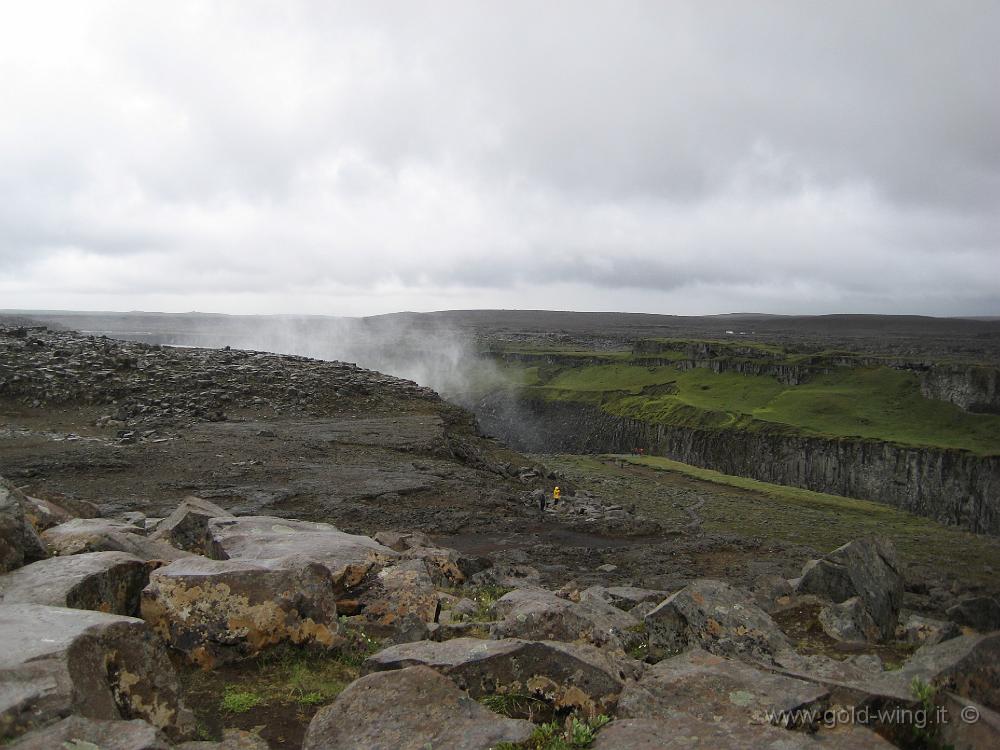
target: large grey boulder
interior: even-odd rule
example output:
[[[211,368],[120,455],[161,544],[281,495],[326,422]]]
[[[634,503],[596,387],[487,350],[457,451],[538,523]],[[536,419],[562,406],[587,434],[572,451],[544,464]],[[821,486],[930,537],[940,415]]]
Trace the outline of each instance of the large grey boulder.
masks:
[[[978,596],[964,599],[948,609],[946,613],[949,619],[958,624],[983,632],[987,632],[1000,629],[1000,603],[996,598],[988,596]]]
[[[498,620],[490,629],[491,638],[519,638],[534,640],[580,641],[619,650],[626,650],[642,642],[642,625],[637,619],[600,599],[589,599],[576,602],[556,596],[553,592],[535,588],[523,588],[505,594],[494,604],[494,613]]]
[[[442,642],[420,642],[394,646],[374,654],[364,663],[367,671],[385,671],[421,665],[430,667],[454,680],[458,686],[476,698],[496,694],[529,695],[557,709],[572,709],[591,716],[613,711],[619,695],[626,685],[642,675],[643,665],[629,658],[616,656],[594,646],[553,641],[529,641],[517,639],[491,640],[458,638]]]
[[[55,557],[32,563],[0,577],[0,603],[25,603],[93,610],[109,613],[133,616],[137,614],[140,596],[149,579],[149,567],[143,560],[121,552],[96,552],[64,557]]]
[[[892,640],[898,621],[903,595],[904,581],[900,565],[891,541],[881,537],[870,537],[845,544],[822,558],[806,564],[795,588],[798,593],[812,594],[827,599],[837,605],[857,596],[875,626],[875,641]]]
[[[148,722],[140,719],[124,721],[90,719],[80,716],[70,716],[50,726],[31,732],[15,741],[11,747],[17,750],[160,750],[169,750],[169,746],[160,732]]]
[[[370,674],[352,683],[340,695],[334,703],[318,711],[308,728],[302,750],[424,750],[428,748],[447,748],[451,750],[488,750],[503,742],[516,743],[527,740],[534,728],[530,722],[502,717],[483,707],[446,677],[427,667],[417,666],[396,671]]]
[[[31,729],[40,728],[73,713],[92,719],[144,718],[174,740],[189,739],[196,726],[192,714],[183,704],[177,677],[163,644],[142,620],[97,612],[29,604],[0,604],[0,733],[0,740],[15,737]]]
[[[934,619],[915,614],[911,614],[897,629],[896,638],[911,644],[924,645],[933,645],[957,636],[961,634],[958,626],[953,622]]]
[[[283,642],[331,647],[339,644],[336,602],[326,567],[316,563],[287,560],[213,560],[190,556],[153,571],[148,585],[142,594],[141,615],[167,643],[183,653],[193,662],[206,668],[255,655],[265,648]]]
[[[617,716],[621,718],[668,718],[680,710],[697,717],[728,720],[735,723],[772,724],[789,727],[805,724],[809,729],[814,722],[804,720],[805,712],[822,712],[830,695],[828,688],[807,681],[764,671],[739,661],[712,654],[696,647],[680,655],[664,660],[649,668],[639,681],[626,685],[618,704]]]
[[[377,574],[372,584],[362,596],[359,603],[365,618],[379,625],[389,626],[411,614],[425,623],[436,623],[440,609],[439,597],[424,561],[416,558],[382,568]]]
[[[328,524],[289,520],[274,517],[256,516],[255,517],[215,518],[209,522],[207,533],[211,543],[211,556],[220,559],[237,559],[259,561],[284,559],[293,561],[319,563],[328,569],[339,597],[355,594],[369,576],[399,557],[397,553],[365,536],[348,534]]]
[[[651,652],[662,655],[678,654],[694,644],[716,655],[745,658],[765,663],[775,654],[792,648],[791,643],[770,616],[758,607],[752,595],[723,582],[710,579],[698,579],[672,595],[645,616],[644,620],[649,634]]]
[[[618,719],[602,729],[590,750],[721,750],[859,750],[892,750],[894,746],[874,733],[860,727],[846,727],[833,731],[810,735],[803,732],[794,732],[766,725],[758,725],[721,720],[701,719],[683,712],[677,712],[666,718]]]
[[[843,602],[830,604],[822,608],[818,615],[819,623],[826,634],[838,641],[866,643],[881,640],[881,634],[879,626],[873,619],[860,597],[851,597]]]
[[[44,545],[26,517],[24,510],[24,495],[11,483],[0,476],[0,573],[12,570],[32,561],[44,559],[47,555]]]
[[[50,528],[42,533],[41,537],[51,554],[65,556],[91,552],[119,551],[133,555],[147,561],[156,560],[172,561],[193,554],[174,547],[164,541],[146,537],[144,528],[136,524],[102,518],[79,518]]]
[[[233,518],[232,514],[210,501],[194,496],[185,497],[175,510],[158,524],[151,538],[163,542],[180,549],[200,554],[210,554],[211,542],[207,533],[209,522],[212,518]]]

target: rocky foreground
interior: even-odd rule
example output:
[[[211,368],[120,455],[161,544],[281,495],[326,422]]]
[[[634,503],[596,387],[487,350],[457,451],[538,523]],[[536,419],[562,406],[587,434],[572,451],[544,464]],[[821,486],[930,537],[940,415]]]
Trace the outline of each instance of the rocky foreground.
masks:
[[[301,748],[649,748],[996,747],[1000,739],[1000,605],[989,593],[937,600],[933,616],[910,609],[918,590],[887,539],[863,538],[804,562],[770,563],[764,575],[691,577],[696,549],[718,556],[721,542],[691,527],[667,529],[632,512],[626,503],[577,493],[561,478],[477,437],[463,414],[417,386],[344,365],[245,352],[167,350],[23,328],[0,336],[0,393],[8,407],[0,499],[0,739],[17,748],[262,750],[268,733],[231,729],[208,739],[181,676],[198,671],[229,674],[285,648],[317,660],[332,657],[358,664],[358,677],[311,715]],[[505,541],[536,533],[539,523],[568,539],[562,549],[508,550]],[[622,571],[578,545],[616,545],[650,559]],[[787,623],[799,610],[816,612],[814,635],[835,649],[806,649]],[[537,500],[557,480],[568,490],[563,505],[541,512]]]

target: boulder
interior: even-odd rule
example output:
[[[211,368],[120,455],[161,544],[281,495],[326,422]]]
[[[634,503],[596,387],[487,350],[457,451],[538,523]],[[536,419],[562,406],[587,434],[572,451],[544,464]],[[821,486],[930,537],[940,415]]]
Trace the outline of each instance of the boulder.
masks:
[[[1000,602],[992,596],[978,596],[961,600],[946,611],[947,617],[955,623],[983,632],[987,632],[1000,629]]]
[[[788,728],[803,724],[811,730],[814,722],[804,720],[804,713],[812,711],[822,713],[830,694],[828,689],[815,683],[763,671],[741,662],[712,654],[696,647],[680,655],[662,661],[647,669],[639,681],[626,685],[618,704],[617,717],[622,718],[667,718],[679,711],[707,720],[727,720],[735,723],[774,724]]]
[[[495,616],[500,620],[491,627],[490,638],[522,638],[532,640],[582,641],[614,649],[626,650],[642,642],[642,624],[632,616],[597,598],[578,602],[574,602],[558,597],[552,591],[525,588],[515,590],[504,595],[494,605]]]
[[[134,616],[138,613],[140,596],[149,579],[149,568],[143,560],[121,552],[96,552],[64,557],[55,557],[35,562],[0,577],[0,603],[24,603],[92,610],[115,614]]]
[[[759,608],[750,594],[723,582],[710,579],[698,579],[674,594],[646,615],[644,619],[649,635],[651,651],[658,654],[677,654],[694,645],[721,656],[740,657],[767,663],[773,654],[792,648],[791,643],[770,616]]]
[[[209,521],[213,518],[233,518],[232,514],[212,502],[193,496],[187,496],[170,515],[157,524],[156,529],[152,536],[154,540],[165,542],[176,548],[200,554],[209,554],[210,544],[207,532]]]
[[[269,750],[269,744],[256,733],[235,729],[225,729],[222,740],[218,742],[204,741],[191,741],[175,746],[174,750]]]
[[[257,561],[284,560],[319,563],[328,569],[339,598],[345,598],[361,592],[367,579],[381,568],[398,558],[398,554],[368,537],[346,533],[329,524],[295,521],[271,517],[214,518],[209,523],[208,534],[211,541],[211,556],[220,559],[237,559]]]
[[[0,739],[15,737],[31,729],[45,726],[72,713],[91,719],[143,718],[174,740],[189,739],[196,727],[192,713],[182,704],[177,676],[162,643],[142,620],[97,612],[30,604],[1,604],[0,609],[0,735]]]
[[[939,700],[939,704],[946,713],[948,720],[939,725],[939,735],[940,747],[958,750],[977,750],[981,748],[1000,748],[1000,713],[968,699],[946,692]]]
[[[906,620],[902,625],[897,628],[896,638],[907,643],[922,645],[933,645],[960,635],[959,627],[953,622],[934,619],[912,614]]]
[[[165,542],[147,537],[143,526],[101,518],[73,519],[73,520],[48,529],[42,533],[41,538],[51,553],[60,556],[74,555],[83,553],[115,551],[124,552],[147,561],[156,560],[172,561],[193,554],[175,548]]]
[[[545,702],[557,710],[572,709],[591,716],[612,712],[624,687],[642,674],[643,665],[631,659],[614,655],[592,646],[551,641],[529,641],[517,639],[485,640],[470,638],[458,638],[441,642],[420,642],[390,647],[371,656],[364,664],[367,671],[395,670],[418,665],[430,667],[454,680],[457,685],[475,698],[496,694],[528,695]]]
[[[11,483],[0,476],[0,573],[15,569],[29,562],[44,559],[47,555],[44,545],[26,517],[24,510],[25,496]]]
[[[339,644],[336,602],[326,568],[316,563],[281,560],[211,560],[201,557],[191,557],[176,561],[153,572],[148,585],[142,594],[141,615],[168,644],[185,654],[191,661],[206,668],[255,655],[265,648],[283,642],[331,647]]]
[[[421,532],[412,531],[408,532],[390,531],[379,531],[373,537],[376,542],[393,550],[399,552],[404,552],[408,550],[420,547],[434,547],[436,546],[427,535]]]
[[[853,541],[840,547],[819,560],[813,560],[805,565],[801,578],[797,580],[795,588],[798,593],[813,594],[838,604],[857,596],[877,627],[876,640],[891,640],[896,628],[903,596],[904,581],[894,548],[890,540],[878,536]]]
[[[879,626],[875,622],[860,597],[853,597],[840,603],[829,604],[821,609],[818,615],[818,620],[825,633],[836,640],[848,642],[874,642],[881,639]]]
[[[771,726],[699,719],[683,712],[677,712],[666,718],[618,719],[599,732],[590,750],[716,750],[723,748],[734,750],[890,750],[895,747],[875,733],[860,727],[846,727],[833,731],[809,735],[803,732],[792,732]]]
[[[435,585],[446,587],[454,587],[463,585],[473,575],[489,568],[493,563],[487,558],[466,556],[453,549],[436,547],[417,546],[402,553],[401,558],[406,559],[418,559],[424,561]]]
[[[15,742],[11,747],[17,750],[130,750],[169,750],[169,746],[159,731],[148,722],[140,719],[125,721],[87,719],[81,716],[70,716],[50,726],[28,733]]]
[[[598,586],[591,586],[580,593],[580,600],[593,599],[599,599],[621,610],[630,611],[640,604],[649,603],[659,604],[670,595],[666,592],[627,586],[614,586],[610,587]]]
[[[361,600],[361,611],[367,619],[381,625],[389,625],[411,613],[425,623],[437,622],[440,609],[438,593],[427,570],[427,566],[421,559],[403,561],[398,564],[385,567],[377,573],[377,581],[366,591]]]
[[[491,567],[481,571],[471,576],[469,580],[470,584],[477,587],[486,586],[493,586],[512,589],[524,588],[528,587],[533,588],[538,587],[541,579],[541,575],[538,570],[531,566],[519,563],[498,563]]]
[[[24,495],[24,501],[22,505],[26,518],[36,531],[40,532],[53,526],[72,520],[73,514],[64,508],[48,500]]]
[[[370,674],[350,684],[332,704],[319,710],[309,725],[301,750],[426,750],[430,748],[447,748],[451,750],[488,750],[503,742],[516,743],[527,740],[534,728],[530,722],[502,717],[483,707],[446,677],[427,667],[416,666],[396,671]]]

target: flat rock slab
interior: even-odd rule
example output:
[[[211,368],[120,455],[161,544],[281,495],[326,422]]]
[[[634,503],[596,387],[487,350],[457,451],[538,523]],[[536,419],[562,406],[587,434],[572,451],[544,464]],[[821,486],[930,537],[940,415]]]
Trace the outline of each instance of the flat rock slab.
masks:
[[[355,681],[344,690],[334,703],[319,710],[308,727],[302,750],[424,750],[428,748],[448,748],[452,750],[487,750],[503,742],[515,743],[525,741],[535,728],[530,722],[502,717],[483,707],[446,677],[427,667],[416,666],[396,671],[371,674]]]
[[[142,620],[90,611],[29,604],[1,604],[0,613],[0,677],[0,739],[14,737],[74,713],[88,718],[109,720],[133,717],[145,719],[173,739],[189,739],[195,728],[193,715],[182,703],[176,673],[160,640]]]
[[[264,516],[229,518],[217,518],[210,521],[208,531],[211,542],[213,556],[219,559],[235,559],[259,561],[284,559],[319,563],[328,569],[338,591],[345,591],[358,584],[374,569],[382,567],[398,557],[397,553],[365,536],[348,534],[329,524],[289,520]]]
[[[580,593],[580,600],[586,599],[597,598],[617,608],[628,611],[640,604],[647,603],[659,604],[669,596],[668,592],[640,588],[628,586],[591,586]]]
[[[191,556],[152,572],[149,584],[142,594],[141,612],[143,617],[168,644],[182,652],[192,661],[204,667],[235,661],[257,654],[264,648],[283,642],[330,647],[339,643],[336,602],[327,569],[320,564],[290,560],[212,560]]]
[[[649,631],[651,649],[666,654],[677,654],[694,645],[721,656],[748,657],[752,660],[767,662],[773,654],[792,649],[791,643],[770,616],[758,607],[752,595],[723,582],[710,579],[699,579],[672,595],[645,616],[644,620]]]
[[[126,553],[147,561],[156,560],[172,561],[192,554],[178,549],[163,541],[147,537],[143,529],[136,525],[102,518],[75,519],[48,529],[42,533],[41,538],[51,553],[60,556],[68,556],[84,553],[117,551]]]
[[[553,592],[542,589],[524,588],[507,593],[495,603],[494,611],[499,620],[491,629],[491,638],[521,638],[531,640],[581,641],[612,649],[625,650],[642,641],[641,623],[629,614],[599,599],[591,599],[574,602],[556,596]]]
[[[895,747],[874,733],[862,728],[852,727],[833,732],[824,732],[814,735],[763,725],[752,725],[721,721],[703,721],[682,712],[665,719],[622,719],[614,721],[599,732],[590,750],[731,750],[846,750],[890,750]]]
[[[78,716],[71,716],[50,726],[32,732],[16,741],[11,747],[20,750],[102,750],[169,750],[169,746],[159,731],[148,722],[138,719],[128,721],[96,720]]]
[[[712,654],[697,647],[683,654],[660,662],[649,668],[638,682],[626,685],[619,701],[617,715],[621,718],[668,718],[679,710],[705,720],[725,719],[737,723],[774,724],[786,727],[802,724],[801,709],[822,711],[829,696],[828,689],[813,683],[763,671],[741,662]]]
[[[571,708],[592,716],[613,711],[622,690],[642,674],[643,665],[635,660],[615,656],[593,646],[552,641],[529,641],[517,639],[489,640],[458,638],[442,642],[425,641],[394,646],[375,654],[366,661],[365,668],[370,671],[394,670],[419,665],[427,666],[453,679],[457,685],[475,698],[496,694],[530,694],[545,701],[557,709]]]
[[[95,552],[65,557],[55,557],[35,562],[0,577],[0,602],[5,604],[24,603],[92,610],[108,613],[133,616],[137,614],[140,596],[149,579],[149,567],[143,560],[122,552]]]

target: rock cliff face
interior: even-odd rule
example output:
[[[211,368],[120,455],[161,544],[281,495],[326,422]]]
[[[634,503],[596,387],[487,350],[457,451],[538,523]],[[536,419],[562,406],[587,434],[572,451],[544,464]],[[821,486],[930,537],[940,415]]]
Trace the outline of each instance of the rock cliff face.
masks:
[[[508,393],[495,393],[481,400],[474,409],[483,431],[506,441],[516,449],[526,451],[563,452],[626,452],[642,447],[650,453],[739,476],[830,493],[873,500],[980,533],[1000,534],[1000,456],[982,457],[965,451],[906,447],[872,440],[819,438],[773,432],[673,427],[609,414],[596,407],[578,403],[518,399]]]
[[[921,392],[925,397],[947,401],[955,404],[964,410],[972,412],[1000,414],[1000,370],[988,367],[962,366],[935,366],[921,374]]]

